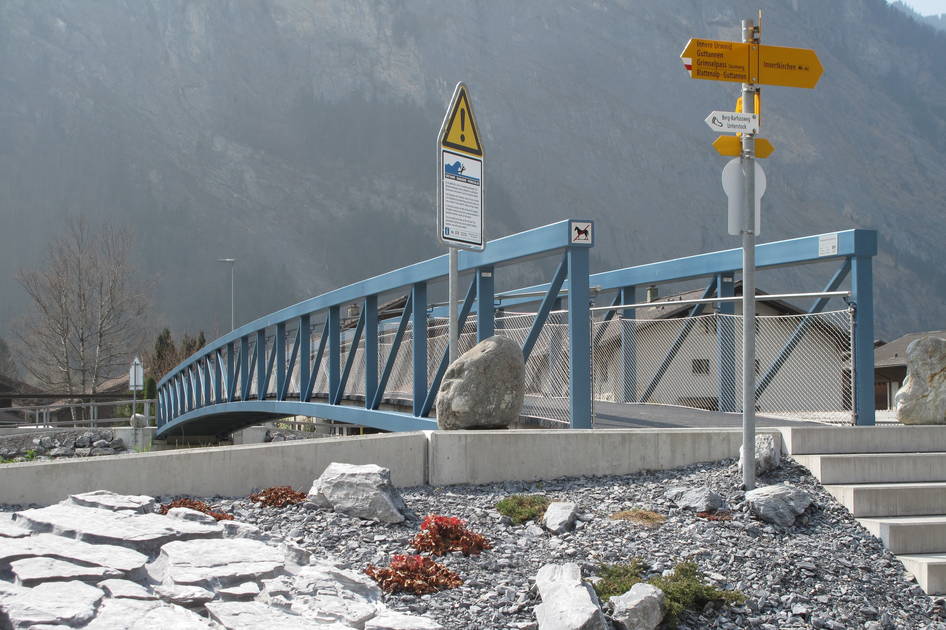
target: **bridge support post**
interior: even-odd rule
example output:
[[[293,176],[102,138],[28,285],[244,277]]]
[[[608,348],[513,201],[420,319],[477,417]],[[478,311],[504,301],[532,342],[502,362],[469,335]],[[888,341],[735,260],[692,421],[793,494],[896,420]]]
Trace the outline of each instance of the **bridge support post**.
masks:
[[[570,247],[567,254],[568,272],[569,379],[569,396],[571,408],[570,423],[571,428],[592,429],[591,406],[591,364],[590,347],[591,335],[590,331],[589,252],[586,247]]]
[[[412,335],[413,415],[421,416],[427,393],[427,282],[414,283],[412,290],[413,309],[412,314]]]
[[[378,295],[368,295],[364,301],[364,313],[365,323],[364,333],[365,345],[364,349],[365,357],[365,408],[371,409],[378,385]]]
[[[735,319],[729,316],[734,315],[735,309],[734,301],[716,302],[716,311],[722,317],[717,317],[716,335],[717,339],[717,374],[718,408],[720,412],[737,412],[736,383],[735,334]],[[734,279],[732,275],[722,274],[716,274],[716,286],[717,297],[734,297]]]
[[[340,325],[340,305],[330,306],[329,311],[327,324],[328,328],[328,344],[329,348],[328,363],[328,399],[330,403],[335,400],[340,382],[340,354],[341,350]]]
[[[852,300],[855,304],[853,361],[854,375],[854,402],[855,424],[862,426],[871,426],[875,424],[874,392],[874,348],[872,259],[870,255],[852,256],[852,267],[851,284]],[[873,248],[876,250],[876,241]]]
[[[636,343],[634,326],[624,324],[624,320],[636,320],[636,308],[623,309],[620,320],[621,325],[620,338],[621,342],[618,368],[622,377],[622,381],[618,390],[620,394],[618,400],[624,403],[632,403],[637,401],[636,388]],[[639,293],[637,286],[629,286],[621,289],[620,301],[624,304],[634,304],[639,303],[638,297]]]
[[[494,288],[493,266],[480,267],[477,271],[477,341],[481,341],[493,335],[495,331]]]
[[[240,353],[239,357],[240,361],[240,382],[241,400],[245,400],[249,397],[244,394],[249,391],[249,369],[250,365],[249,356],[249,339],[247,335],[240,338]]]
[[[275,348],[276,384],[277,398],[279,398],[284,390],[285,381],[287,376],[286,369],[286,326],[284,322],[278,324],[276,329]]]
[[[299,397],[301,402],[309,402],[308,383],[310,379],[311,359],[310,353],[311,337],[310,314],[300,316],[298,336],[300,340],[298,362],[299,360]]]

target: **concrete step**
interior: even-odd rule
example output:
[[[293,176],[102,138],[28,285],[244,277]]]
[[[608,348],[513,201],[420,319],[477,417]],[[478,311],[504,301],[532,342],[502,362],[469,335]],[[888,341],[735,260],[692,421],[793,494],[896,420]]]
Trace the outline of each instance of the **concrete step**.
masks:
[[[834,485],[827,485],[823,487],[856,517],[912,516],[946,514],[946,482],[933,482],[929,483],[877,483]]]
[[[896,425],[892,426],[858,427],[830,427],[824,426],[802,427],[786,427],[780,428],[787,452],[793,455],[818,454],[933,452],[946,452],[946,426],[915,426]]]
[[[880,539],[886,548],[895,554],[923,554],[936,553],[946,549],[946,516],[938,515],[936,516],[910,516],[875,518],[862,518],[858,520],[865,528]]]
[[[903,564],[906,569],[916,577],[918,583],[928,595],[937,595],[946,594],[946,553],[932,553],[928,554],[898,555],[897,557]]]
[[[840,484],[922,482],[946,482],[946,452],[921,452],[919,453],[889,453],[806,455],[791,455],[797,462],[806,467],[824,484]]]

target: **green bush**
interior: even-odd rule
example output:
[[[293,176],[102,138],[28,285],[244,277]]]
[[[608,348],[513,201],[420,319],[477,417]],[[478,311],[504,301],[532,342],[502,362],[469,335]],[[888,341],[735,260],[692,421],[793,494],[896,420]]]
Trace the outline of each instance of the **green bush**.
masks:
[[[661,589],[665,594],[664,605],[665,612],[662,622],[664,628],[675,628],[680,614],[685,610],[701,611],[708,602],[721,603],[730,605],[744,603],[745,597],[742,593],[719,589],[712,585],[703,583],[703,576],[694,562],[683,562],[675,566],[671,575],[651,578],[648,583]],[[642,581],[641,577],[646,569],[646,565],[637,558],[626,564],[600,565],[598,569],[599,580],[594,587],[599,597],[604,601],[628,591],[635,584]]]
[[[548,498],[542,495],[513,495],[499,501],[495,506],[499,513],[510,518],[516,524],[521,524],[531,520],[539,520],[544,514],[550,502]]]

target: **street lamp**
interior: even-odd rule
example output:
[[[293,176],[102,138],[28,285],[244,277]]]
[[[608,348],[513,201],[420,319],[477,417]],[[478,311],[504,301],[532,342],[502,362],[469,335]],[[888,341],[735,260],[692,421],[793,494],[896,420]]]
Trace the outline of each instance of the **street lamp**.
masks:
[[[222,258],[217,260],[217,262],[229,263],[231,268],[231,330],[235,329],[235,318],[234,295],[234,273],[235,263],[237,259],[233,258]]]

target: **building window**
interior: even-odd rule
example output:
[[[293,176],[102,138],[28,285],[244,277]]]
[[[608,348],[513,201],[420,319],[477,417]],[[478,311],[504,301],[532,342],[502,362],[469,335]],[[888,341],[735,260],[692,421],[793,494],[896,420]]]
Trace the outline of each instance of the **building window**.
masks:
[[[693,374],[709,374],[709,359],[692,359],[692,370]]]

